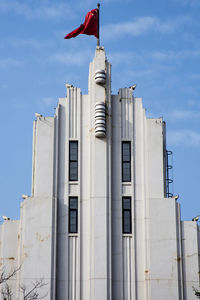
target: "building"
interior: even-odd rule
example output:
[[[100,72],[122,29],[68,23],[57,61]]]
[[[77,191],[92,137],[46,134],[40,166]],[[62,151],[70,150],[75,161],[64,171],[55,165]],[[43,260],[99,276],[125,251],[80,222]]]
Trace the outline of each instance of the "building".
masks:
[[[9,283],[14,293],[14,299],[22,299],[18,287],[23,284],[29,288],[36,279],[43,278],[47,284],[40,292],[49,291],[46,299],[69,300],[191,300],[195,298],[192,286],[199,287],[200,231],[196,221],[182,222],[180,216],[180,207],[175,196],[170,194],[168,187],[166,143],[165,138],[165,124],[161,118],[155,119],[146,117],[141,98],[134,98],[132,88],[121,88],[117,95],[111,95],[111,66],[106,58],[104,48],[97,46],[94,59],[90,66],[88,95],[82,95],[80,88],[67,85],[67,96],[60,99],[54,117],[46,117],[38,115],[34,123],[33,141],[32,195],[21,203],[21,216],[19,221],[6,220],[0,227],[0,250],[1,264],[5,266],[7,271],[20,266],[19,270]]]

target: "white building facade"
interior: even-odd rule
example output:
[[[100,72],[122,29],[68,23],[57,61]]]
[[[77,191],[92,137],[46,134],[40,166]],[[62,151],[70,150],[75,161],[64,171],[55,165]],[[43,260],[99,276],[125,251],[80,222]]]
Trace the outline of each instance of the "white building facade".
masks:
[[[200,231],[196,222],[183,222],[180,218],[180,206],[174,197],[169,197],[166,174],[167,168],[165,133],[165,124],[162,119],[151,119],[146,117],[141,98],[134,98],[132,88],[121,88],[116,96],[111,94],[111,66],[106,58],[104,48],[97,46],[94,59],[90,66],[88,95],[82,95],[80,88],[67,85],[67,96],[60,99],[54,117],[38,116],[34,123],[33,140],[32,195],[21,204],[21,216],[19,221],[6,220],[0,227],[0,263],[8,273],[14,268],[21,267],[9,283],[14,293],[14,299],[22,299],[18,286],[23,284],[29,288],[35,280],[42,278],[47,285],[42,288],[41,293],[49,292],[45,299],[54,300],[188,300],[196,299],[192,287],[199,287],[200,263]]]

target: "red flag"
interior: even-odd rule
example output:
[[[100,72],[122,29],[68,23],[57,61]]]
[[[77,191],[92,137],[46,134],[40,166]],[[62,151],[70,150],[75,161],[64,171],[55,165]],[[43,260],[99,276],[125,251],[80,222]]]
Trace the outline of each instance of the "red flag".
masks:
[[[84,23],[79,26],[81,27],[79,27],[73,31],[66,35],[64,39],[69,39],[73,37],[73,38],[80,34],[94,35],[97,38],[99,38],[98,25],[99,20],[98,19],[98,9],[94,9],[90,11],[86,15]]]

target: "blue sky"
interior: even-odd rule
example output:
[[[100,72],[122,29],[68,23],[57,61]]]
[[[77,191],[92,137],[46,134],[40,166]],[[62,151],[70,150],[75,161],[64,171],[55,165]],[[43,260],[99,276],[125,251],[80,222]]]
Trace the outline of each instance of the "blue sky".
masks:
[[[174,193],[180,195],[179,201],[182,208],[182,219],[189,220],[200,213],[199,187],[200,177],[200,27],[199,19],[200,11],[200,0],[195,0],[105,0],[101,3],[101,44],[105,47],[108,59],[112,64],[112,92],[117,93],[118,88],[129,86],[136,82],[135,96],[143,98],[143,103],[149,117],[163,117],[167,124],[167,148],[173,151],[173,161]],[[79,26],[84,20],[85,14],[90,10],[96,7],[97,2],[92,0],[67,1],[63,0],[0,0],[0,81],[1,127],[0,136],[1,140],[0,155],[0,180],[1,196],[0,215],[7,215],[14,219],[19,218],[21,194],[30,194],[31,188],[32,146],[32,123],[36,112],[52,117],[59,98],[66,96],[65,83],[67,82],[81,88],[83,92],[87,94],[88,66],[94,55],[96,44],[95,37],[82,35],[70,40],[63,39],[66,34]]]

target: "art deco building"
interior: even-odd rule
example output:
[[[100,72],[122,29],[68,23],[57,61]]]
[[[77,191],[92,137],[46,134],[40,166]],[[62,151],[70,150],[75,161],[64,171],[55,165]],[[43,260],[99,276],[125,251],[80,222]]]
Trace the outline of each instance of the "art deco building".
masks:
[[[168,172],[170,167],[167,162],[168,154],[166,150],[165,123],[161,118],[147,118],[142,103],[142,99],[133,97],[133,88],[120,88],[117,95],[111,95],[111,66],[106,58],[104,48],[97,46],[94,59],[90,65],[88,85],[88,95],[82,95],[80,88],[67,85],[67,96],[60,99],[54,117],[38,116],[34,123],[33,140],[32,193],[21,205],[21,216],[19,221],[6,220],[0,227],[0,248],[1,266],[5,267],[8,273],[14,268],[21,267],[9,283],[14,293],[14,299],[22,299],[18,286],[23,284],[30,289],[34,281],[41,278],[47,283],[40,292],[49,291],[46,299],[71,300],[188,300],[195,299],[192,287],[199,287],[200,231],[196,221],[184,222],[180,220],[180,206],[174,196],[170,194]]]

